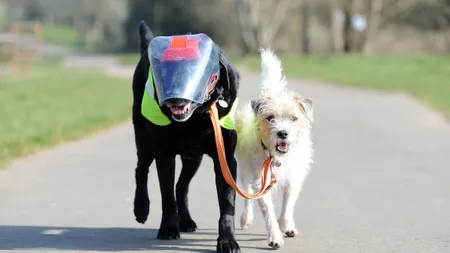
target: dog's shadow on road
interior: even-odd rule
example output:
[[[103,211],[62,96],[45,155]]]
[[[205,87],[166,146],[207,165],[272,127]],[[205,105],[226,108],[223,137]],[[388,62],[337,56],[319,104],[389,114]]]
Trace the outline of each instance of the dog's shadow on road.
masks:
[[[134,251],[138,250],[155,251],[205,252],[215,252],[215,247],[217,232],[216,230],[202,230],[194,232],[191,237],[182,232],[180,240],[163,241],[156,239],[157,229],[119,228],[95,228],[73,227],[18,226],[0,226],[0,250],[37,250],[41,249],[83,251]],[[245,234],[249,236],[257,236],[253,239],[241,240],[238,237],[238,241],[265,241],[264,235],[255,235]]]

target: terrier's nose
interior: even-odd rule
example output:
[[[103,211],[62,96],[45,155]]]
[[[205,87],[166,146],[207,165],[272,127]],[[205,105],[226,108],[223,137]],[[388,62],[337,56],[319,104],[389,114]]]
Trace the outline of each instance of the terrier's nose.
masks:
[[[286,139],[288,135],[288,132],[283,130],[281,132],[280,130],[277,134],[277,136],[281,139]]]

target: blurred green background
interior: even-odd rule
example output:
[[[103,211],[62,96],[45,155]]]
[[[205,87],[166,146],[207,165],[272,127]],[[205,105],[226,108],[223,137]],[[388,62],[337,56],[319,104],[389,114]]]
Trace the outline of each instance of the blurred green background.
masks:
[[[0,167],[5,167],[14,158],[31,153],[38,149],[80,137],[128,119],[131,114],[131,76],[113,77],[103,72],[110,64],[132,68],[138,61],[139,41],[137,28],[140,20],[145,19],[155,35],[161,35],[203,32],[207,34],[230,55],[237,64],[255,71],[259,70],[258,48],[271,46],[281,58],[288,76],[309,79],[327,81],[333,84],[385,91],[405,92],[419,99],[445,115],[450,117],[450,61],[448,55],[450,51],[450,0],[251,0],[94,0],[0,0]],[[46,46],[51,47],[35,58],[30,57],[38,53],[32,48],[37,35],[31,30],[23,30],[18,37],[10,32],[12,24],[23,27],[27,24],[39,24],[42,28],[42,39]],[[90,66],[71,68],[65,64],[77,55],[109,57],[102,66],[101,60],[96,68]],[[20,50],[22,56],[14,63],[15,50]]]

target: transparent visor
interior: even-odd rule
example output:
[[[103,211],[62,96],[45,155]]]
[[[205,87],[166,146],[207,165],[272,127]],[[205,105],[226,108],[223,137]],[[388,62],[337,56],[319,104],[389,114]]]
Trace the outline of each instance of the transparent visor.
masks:
[[[150,43],[148,52],[156,90],[160,106],[167,100],[173,98],[190,100],[197,103],[202,104],[211,87],[219,77],[219,58],[218,51],[213,42],[206,34],[194,34],[193,35],[173,36],[163,36],[155,37]]]

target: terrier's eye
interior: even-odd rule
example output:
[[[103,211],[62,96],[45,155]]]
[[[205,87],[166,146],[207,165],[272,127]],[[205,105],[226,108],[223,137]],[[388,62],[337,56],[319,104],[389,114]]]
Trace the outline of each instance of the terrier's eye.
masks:
[[[298,118],[294,116],[290,119],[295,122],[296,120],[297,122]]]
[[[275,119],[276,118],[272,115],[271,115],[267,117],[266,120],[271,123],[274,123]]]

